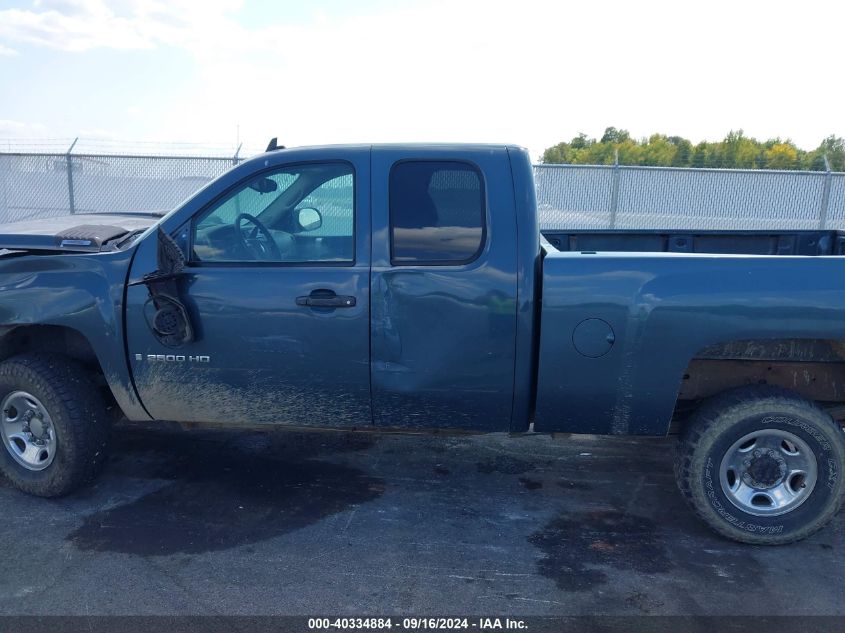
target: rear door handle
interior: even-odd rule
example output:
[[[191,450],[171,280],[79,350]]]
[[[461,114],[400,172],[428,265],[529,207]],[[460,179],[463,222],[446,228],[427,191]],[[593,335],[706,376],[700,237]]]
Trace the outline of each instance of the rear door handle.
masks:
[[[314,290],[310,295],[297,297],[296,302],[297,306],[332,308],[344,308],[353,307],[357,304],[356,296],[338,295],[329,290]]]

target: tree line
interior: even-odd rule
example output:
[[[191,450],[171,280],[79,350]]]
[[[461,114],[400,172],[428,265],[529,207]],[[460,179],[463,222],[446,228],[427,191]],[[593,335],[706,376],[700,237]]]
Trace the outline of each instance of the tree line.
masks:
[[[725,168],[826,171],[825,156],[832,171],[845,171],[845,139],[832,135],[824,139],[816,149],[808,151],[799,148],[791,141],[778,138],[761,141],[744,135],[742,130],[729,132],[723,140],[714,142],[705,141],[695,144],[683,137],[654,134],[646,138],[633,139],[627,130],[607,127],[601,139],[590,138],[582,133],[567,142],[562,142],[546,149],[542,157],[543,163],[558,164],[611,165],[617,163],[621,165],[710,168]]]

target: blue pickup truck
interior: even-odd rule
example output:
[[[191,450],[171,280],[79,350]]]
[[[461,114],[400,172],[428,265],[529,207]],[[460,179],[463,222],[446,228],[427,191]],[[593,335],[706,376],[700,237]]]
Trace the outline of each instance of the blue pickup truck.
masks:
[[[104,460],[111,421],[120,419],[227,425],[431,430],[458,429],[480,432],[678,435],[676,473],[680,489],[694,511],[719,534],[747,543],[791,543],[821,528],[840,509],[844,487],[845,443],[839,421],[845,413],[845,235],[835,231],[765,233],[687,232],[552,232],[540,235],[530,158],[521,147],[487,145],[355,145],[270,150],[231,169],[167,215],[91,214],[36,220],[0,227],[0,471],[20,490],[45,497],[66,494],[94,477]]]

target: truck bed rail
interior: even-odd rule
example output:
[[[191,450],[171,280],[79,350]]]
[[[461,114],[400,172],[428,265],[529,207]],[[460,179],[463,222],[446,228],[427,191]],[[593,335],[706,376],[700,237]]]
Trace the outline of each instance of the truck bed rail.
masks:
[[[541,231],[547,241],[559,251],[634,252],[660,252],[813,256],[845,254],[845,231],[682,231],[561,231]]]

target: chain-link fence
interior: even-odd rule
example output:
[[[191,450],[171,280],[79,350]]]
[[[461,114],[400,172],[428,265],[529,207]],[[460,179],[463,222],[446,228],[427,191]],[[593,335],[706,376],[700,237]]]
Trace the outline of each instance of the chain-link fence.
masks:
[[[744,170],[687,169],[614,166],[539,165],[534,168],[541,228],[548,229],[632,229],[749,230],[845,228],[845,173]],[[73,213],[134,212],[158,212],[170,210],[201,187],[236,164],[239,158],[48,153],[0,153],[0,222]]]
[[[236,164],[238,159],[228,158],[169,156],[138,156],[0,153],[0,223],[30,218],[72,214],[114,212],[158,212],[170,210],[204,185]]]
[[[545,229],[594,230],[620,229],[751,230],[845,228],[845,173],[747,170],[565,165],[539,165],[534,168],[541,228]]]

